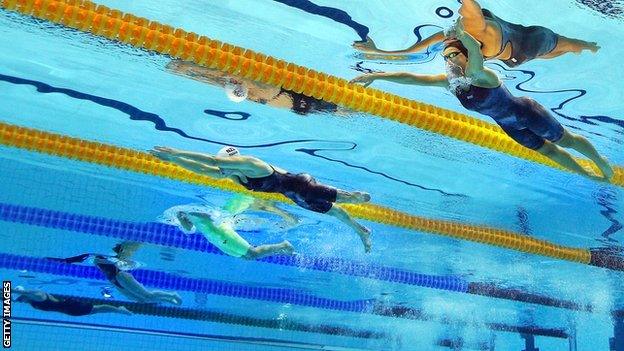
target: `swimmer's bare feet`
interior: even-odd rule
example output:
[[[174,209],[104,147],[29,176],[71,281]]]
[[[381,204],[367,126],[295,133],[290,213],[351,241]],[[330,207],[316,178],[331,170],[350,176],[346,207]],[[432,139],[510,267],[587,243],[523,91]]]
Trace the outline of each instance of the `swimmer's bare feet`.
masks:
[[[369,193],[358,191],[356,191],[352,193],[352,194],[355,200],[353,203],[362,203],[369,202],[371,199],[371,197]]]
[[[371,230],[363,226],[359,226],[361,227],[358,230],[358,234],[360,237],[364,246],[366,254],[370,252],[372,248],[372,241],[370,237],[371,235]]]
[[[293,255],[294,253],[294,248],[292,244],[288,241],[286,240],[279,244],[283,247],[276,253],[287,255]]]
[[[599,168],[601,171],[603,175],[603,177],[606,181],[610,181],[614,174],[614,170],[613,169],[606,158],[604,157],[600,157],[600,159],[596,164]]]
[[[355,203],[353,204],[369,202],[371,198],[369,193],[359,191],[349,192],[339,190],[337,196],[336,202],[341,203]]]
[[[172,296],[171,297],[169,300],[169,302],[176,305],[180,305],[182,304],[182,300],[179,294],[177,293],[171,293]]]
[[[586,49],[591,51],[592,53],[596,53],[600,48],[600,46],[595,42],[590,42],[588,43],[587,44]]]
[[[127,315],[133,315],[133,312],[132,312],[125,307],[123,306],[121,306],[117,309],[119,313]]]

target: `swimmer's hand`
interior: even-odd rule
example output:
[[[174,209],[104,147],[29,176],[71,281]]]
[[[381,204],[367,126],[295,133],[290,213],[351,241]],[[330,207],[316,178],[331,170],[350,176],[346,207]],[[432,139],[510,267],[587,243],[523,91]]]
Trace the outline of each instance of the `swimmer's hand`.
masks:
[[[372,74],[367,74],[361,75],[356,77],[351,80],[350,81],[351,84],[360,83],[365,87],[369,86],[372,83],[377,79],[383,76],[384,73],[370,73]]]
[[[352,45],[353,48],[359,51],[366,53],[378,53],[379,51],[372,39],[368,37],[366,37],[366,41],[355,41]]]
[[[454,37],[460,40],[464,39],[469,37],[469,34],[465,31],[463,23],[463,21],[460,17],[455,23],[449,30],[448,36]]]
[[[174,158],[177,151],[178,150],[176,150],[172,148],[161,146],[156,146],[151,150],[149,151],[151,155],[163,161],[169,162],[170,161]]]

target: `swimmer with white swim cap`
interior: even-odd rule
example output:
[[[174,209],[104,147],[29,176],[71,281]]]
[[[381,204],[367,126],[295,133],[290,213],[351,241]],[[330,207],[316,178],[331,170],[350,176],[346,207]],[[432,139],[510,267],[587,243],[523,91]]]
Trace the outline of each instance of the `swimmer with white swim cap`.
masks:
[[[224,147],[215,155],[192,152],[157,146],[150,152],[156,157],[164,161],[171,162],[198,174],[206,175],[216,178],[228,178],[252,191],[276,193],[281,193],[301,207],[316,212],[325,213],[338,219],[356,231],[368,253],[371,249],[370,230],[352,219],[348,213],[335,203],[362,203],[370,201],[370,194],[358,191],[350,192],[317,183],[315,179],[306,173],[294,174],[273,166],[255,157],[241,155],[236,147],[228,146]]]

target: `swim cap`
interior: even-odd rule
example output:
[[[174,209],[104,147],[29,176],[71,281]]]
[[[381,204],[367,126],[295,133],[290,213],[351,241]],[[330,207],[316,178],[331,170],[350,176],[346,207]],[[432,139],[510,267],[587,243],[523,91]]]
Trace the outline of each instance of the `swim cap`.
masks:
[[[229,79],[227,83],[225,84],[224,89],[225,87],[225,92],[229,100],[233,101],[238,103],[244,101],[248,96],[248,88],[244,84],[233,79]]]
[[[232,146],[225,146],[219,150],[217,154],[218,157],[228,157],[239,156],[240,154],[239,150],[236,148]]]

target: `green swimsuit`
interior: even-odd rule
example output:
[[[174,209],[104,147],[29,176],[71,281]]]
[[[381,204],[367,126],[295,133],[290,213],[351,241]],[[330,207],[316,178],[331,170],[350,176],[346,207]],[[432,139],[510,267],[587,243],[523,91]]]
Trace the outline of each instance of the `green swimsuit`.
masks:
[[[208,218],[195,216],[189,213],[188,217],[195,227],[197,231],[202,233],[210,243],[216,246],[222,251],[227,254],[234,257],[241,257],[246,255],[251,247],[251,245],[234,230],[229,224],[225,223],[216,226],[212,220]]]

